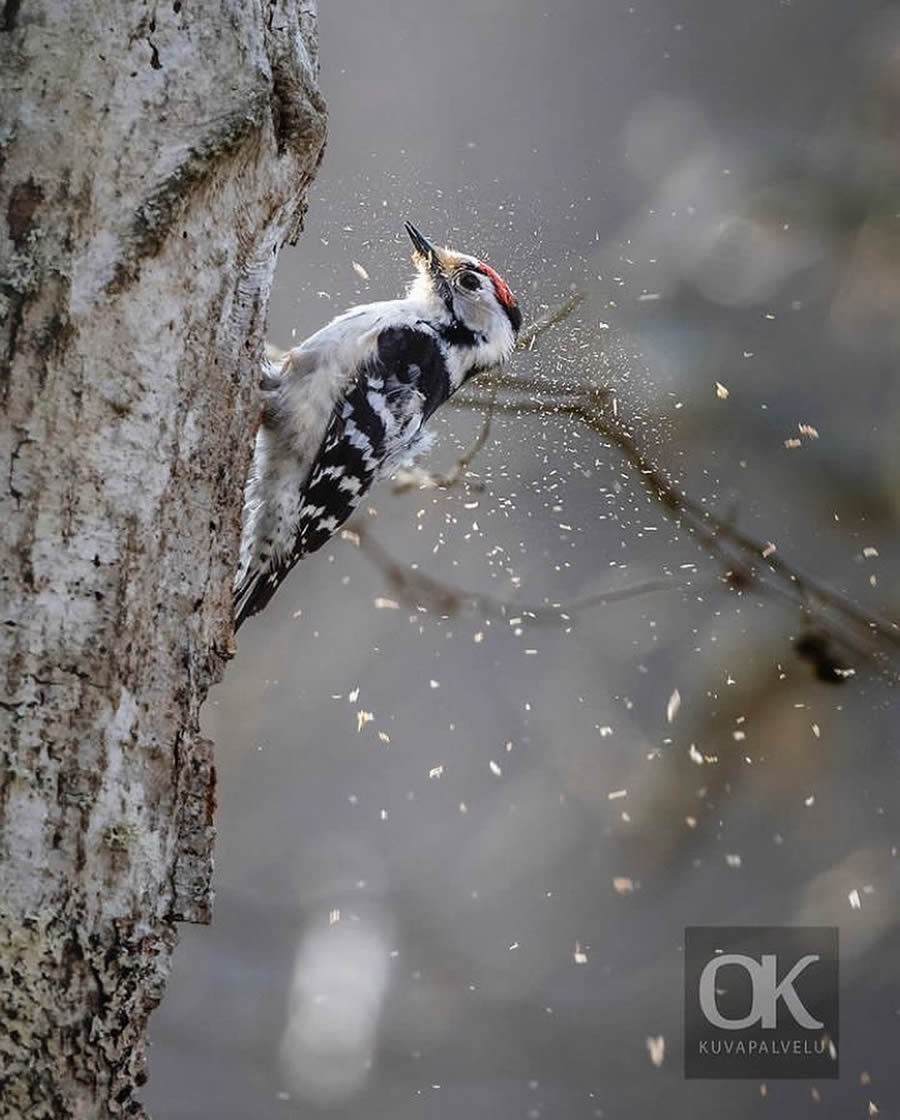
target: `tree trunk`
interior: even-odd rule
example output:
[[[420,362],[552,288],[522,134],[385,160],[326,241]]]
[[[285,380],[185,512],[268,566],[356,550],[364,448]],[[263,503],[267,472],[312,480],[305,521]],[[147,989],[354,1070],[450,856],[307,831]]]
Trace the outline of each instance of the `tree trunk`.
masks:
[[[230,584],[236,564],[240,506],[268,298],[279,246],[297,234],[324,141],[325,113],[317,88],[314,0],[173,0],[154,5],[90,0],[0,0],[0,388],[5,409],[0,444],[0,653],[5,674],[0,702],[0,1116],[24,1118],[142,1116],[135,1092],[145,1078],[144,1034],[149,1013],[161,997],[175,940],[174,921],[209,921],[215,774],[210,744],[198,734],[198,711],[232,647]]]

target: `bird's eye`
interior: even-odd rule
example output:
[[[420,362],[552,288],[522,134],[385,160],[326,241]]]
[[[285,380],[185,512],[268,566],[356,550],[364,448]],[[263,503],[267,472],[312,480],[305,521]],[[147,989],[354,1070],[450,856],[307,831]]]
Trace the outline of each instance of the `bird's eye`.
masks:
[[[465,271],[460,276],[458,282],[461,287],[468,291],[473,292],[478,290],[480,286],[480,282],[476,273],[471,271]]]

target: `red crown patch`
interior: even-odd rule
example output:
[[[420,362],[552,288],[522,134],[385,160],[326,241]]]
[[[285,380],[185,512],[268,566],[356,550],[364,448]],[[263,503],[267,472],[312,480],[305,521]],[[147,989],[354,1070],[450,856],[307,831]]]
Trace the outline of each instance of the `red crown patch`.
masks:
[[[480,267],[484,273],[490,277],[494,285],[496,293],[500,301],[505,305],[511,307],[516,305],[516,300],[507,284],[497,272],[489,266],[482,262]]]

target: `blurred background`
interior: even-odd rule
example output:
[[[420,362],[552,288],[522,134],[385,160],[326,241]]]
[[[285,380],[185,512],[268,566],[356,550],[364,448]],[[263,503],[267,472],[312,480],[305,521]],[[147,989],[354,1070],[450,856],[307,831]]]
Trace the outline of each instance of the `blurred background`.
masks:
[[[153,1022],[148,1104],[156,1118],[607,1118],[894,1117],[900,1115],[900,746],[894,646],[871,658],[830,638],[833,613],[814,623],[819,665],[796,651],[815,632],[796,604],[725,576],[723,560],[673,522],[611,442],[553,411],[500,413],[465,482],[450,489],[376,490],[353,521],[399,564],[509,607],[405,595],[353,540],[338,539],[301,563],[265,613],[245,626],[225,681],[204,708],[220,774],[214,925],[184,929],[166,997]],[[322,83],[330,108],[330,141],[299,247],[283,252],[270,321],[271,341],[289,347],[350,304],[399,294],[411,271],[402,221],[495,264],[533,320],[577,290],[587,295],[579,310],[514,359],[516,374],[612,389],[620,423],[690,497],[871,616],[897,617],[900,575],[900,9],[874,0],[395,0],[326,0],[321,9]],[[841,1080],[817,1082],[686,1082],[682,1076],[682,950],[685,924],[838,924],[841,938]],[[480,431],[478,410],[445,407],[428,467],[447,471]],[[668,588],[545,618],[533,609],[663,580]],[[823,681],[835,666],[856,670],[841,683]]]

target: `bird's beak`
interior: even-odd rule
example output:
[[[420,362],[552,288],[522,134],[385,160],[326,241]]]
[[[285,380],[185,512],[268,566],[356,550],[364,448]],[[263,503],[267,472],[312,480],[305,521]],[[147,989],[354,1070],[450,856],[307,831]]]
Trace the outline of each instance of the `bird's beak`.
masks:
[[[431,243],[410,221],[405,222],[405,228],[412,242],[416,252],[424,258],[431,271],[440,272],[440,265],[435,248]]]

